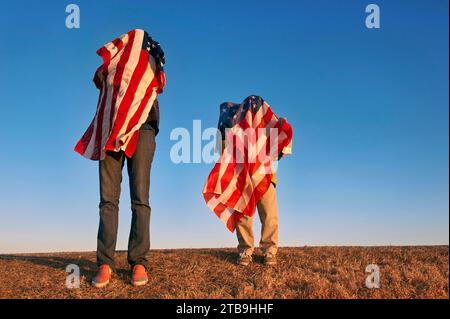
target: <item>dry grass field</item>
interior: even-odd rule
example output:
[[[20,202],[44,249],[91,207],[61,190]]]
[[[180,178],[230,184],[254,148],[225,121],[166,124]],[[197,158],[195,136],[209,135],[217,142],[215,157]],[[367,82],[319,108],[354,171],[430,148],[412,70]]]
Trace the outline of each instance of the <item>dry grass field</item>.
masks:
[[[319,247],[281,248],[279,254],[279,264],[275,267],[269,268],[262,265],[262,258],[257,256],[253,264],[246,268],[234,264],[237,255],[234,249],[207,249],[151,250],[150,280],[148,285],[136,288],[129,285],[129,273],[125,252],[118,252],[116,256],[118,269],[110,285],[102,289],[96,289],[90,286],[89,282],[95,272],[95,253],[66,253],[11,255],[0,255],[0,298],[449,298],[449,246],[431,246],[429,247]],[[69,264],[78,264],[81,270],[81,286],[78,290],[65,288],[65,267]],[[369,289],[364,286],[367,275],[364,270],[368,264],[376,264],[380,267],[381,285],[380,289]]]

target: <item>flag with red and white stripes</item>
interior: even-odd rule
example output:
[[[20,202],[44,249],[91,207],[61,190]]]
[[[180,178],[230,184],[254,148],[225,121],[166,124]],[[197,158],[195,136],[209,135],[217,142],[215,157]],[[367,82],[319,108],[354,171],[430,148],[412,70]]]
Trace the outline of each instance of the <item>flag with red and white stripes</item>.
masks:
[[[156,61],[152,53],[148,35],[143,29],[134,29],[100,48],[97,53],[104,61],[95,73],[93,81],[100,92],[95,116],[88,128],[75,147],[75,151],[87,158],[93,160],[100,160],[104,159],[107,151],[124,151],[127,157],[131,157],[137,145],[139,127],[144,123],[157,96],[163,89],[165,85],[165,75],[160,61]]]
[[[207,205],[226,225],[229,230],[233,232],[238,222],[244,215],[253,216],[257,204],[269,187],[275,172],[274,167],[274,161],[279,159],[280,154],[290,154],[293,134],[291,126],[285,119],[277,117],[266,102],[259,96],[249,96],[241,104],[229,103],[222,103],[219,124],[220,134],[225,145],[222,154],[209,175],[203,190],[203,195]]]

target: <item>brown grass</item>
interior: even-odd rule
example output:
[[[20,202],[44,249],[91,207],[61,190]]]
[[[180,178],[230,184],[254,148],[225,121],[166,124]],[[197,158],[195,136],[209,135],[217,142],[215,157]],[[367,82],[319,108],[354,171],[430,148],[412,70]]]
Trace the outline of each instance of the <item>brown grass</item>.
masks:
[[[256,256],[255,262],[246,268],[233,264],[237,256],[234,249],[195,249],[173,250],[151,250],[150,283],[144,287],[134,288],[128,282],[129,273],[125,252],[119,252],[116,256],[118,271],[114,276],[110,285],[102,289],[96,289],[90,286],[89,282],[95,272],[95,253],[64,253],[21,255],[0,255],[0,298],[449,298],[449,246],[434,246],[432,247],[323,247],[281,248],[279,254],[279,264],[273,268],[263,267],[261,258]],[[81,289],[66,289],[65,284],[66,273],[64,268],[69,264],[76,264],[81,267]],[[373,263],[378,264],[381,270],[381,289],[371,289],[365,288],[366,266]]]

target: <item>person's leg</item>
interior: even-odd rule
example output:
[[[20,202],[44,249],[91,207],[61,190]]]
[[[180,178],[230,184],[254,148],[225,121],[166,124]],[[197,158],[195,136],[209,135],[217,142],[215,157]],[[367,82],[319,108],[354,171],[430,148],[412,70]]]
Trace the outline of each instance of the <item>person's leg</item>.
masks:
[[[150,248],[150,219],[151,209],[149,203],[150,172],[156,145],[155,138],[155,131],[152,129],[141,129],[139,132],[138,143],[135,152],[132,157],[127,159],[127,163],[130,185],[131,204],[132,214],[132,220],[128,246],[128,262],[132,267],[139,264],[148,269],[148,261],[147,254]]]
[[[260,247],[264,254],[269,254],[276,255],[278,248],[278,212],[276,198],[276,192],[275,188],[273,184],[271,184],[267,191],[258,203],[257,206],[262,226],[261,231],[261,236]]]
[[[119,202],[120,194],[120,186],[122,178],[122,171],[124,156],[124,152],[108,152],[105,158],[99,162],[100,197],[100,202],[99,206],[100,214],[100,220],[97,241],[97,264],[100,265],[108,264],[113,270],[115,267],[114,256],[117,238]]]
[[[236,226],[236,231],[238,242],[238,248],[239,254],[251,256],[254,250],[254,244],[253,221],[253,217],[246,216],[244,215],[239,221]]]

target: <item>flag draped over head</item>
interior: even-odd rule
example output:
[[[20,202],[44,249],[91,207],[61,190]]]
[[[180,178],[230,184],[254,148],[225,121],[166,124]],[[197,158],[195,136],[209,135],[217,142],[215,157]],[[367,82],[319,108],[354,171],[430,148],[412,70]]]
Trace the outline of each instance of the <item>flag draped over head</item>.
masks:
[[[210,173],[203,189],[203,195],[208,207],[224,222],[229,230],[233,232],[237,223],[243,215],[253,216],[256,205],[269,187],[274,173],[273,160],[277,160],[281,153],[289,154],[293,135],[291,126],[285,119],[279,118],[274,114],[270,107],[260,96],[249,96],[241,104],[229,103],[222,103],[221,108],[219,127],[225,146],[221,156]]]
[[[93,160],[104,160],[107,151],[124,151],[127,157],[131,157],[137,146],[139,128],[145,121],[158,94],[162,92],[165,85],[165,76],[163,68],[165,61],[163,52],[158,42],[154,41],[143,29],[134,29],[100,48],[97,53],[103,60],[102,65],[96,70],[93,81],[100,91],[96,114],[88,128],[75,147],[75,151],[87,158]]]

